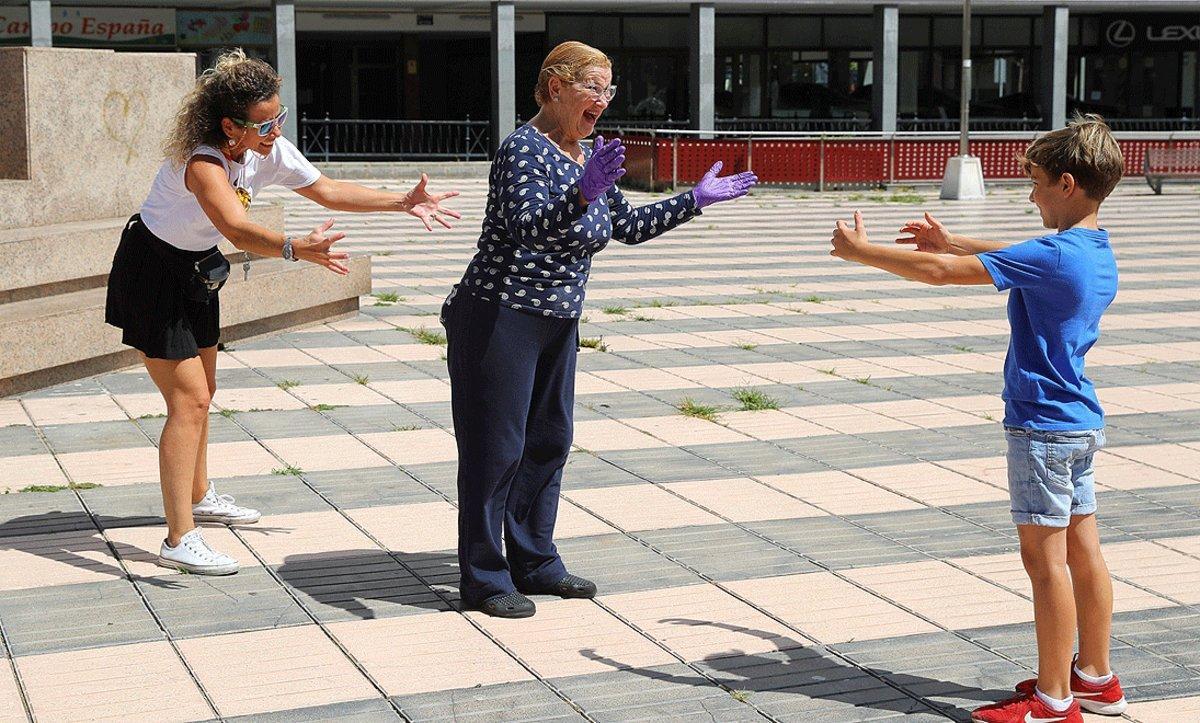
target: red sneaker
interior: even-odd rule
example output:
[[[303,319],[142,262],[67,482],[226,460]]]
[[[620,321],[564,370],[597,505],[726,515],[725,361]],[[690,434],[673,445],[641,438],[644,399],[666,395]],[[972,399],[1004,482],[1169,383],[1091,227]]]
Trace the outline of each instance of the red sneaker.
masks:
[[[976,723],[1084,723],[1078,702],[1074,700],[1068,709],[1062,712],[1055,711],[1045,704],[1034,692],[1022,693],[1012,698],[978,708],[972,712],[971,720]]]
[[[1070,680],[1071,693],[1084,711],[1101,715],[1119,716],[1126,710],[1128,705],[1115,672],[1108,682],[1096,686],[1085,681],[1076,674],[1073,665]],[[1036,686],[1036,679],[1029,679],[1018,684],[1016,690],[1021,693],[1031,694]]]

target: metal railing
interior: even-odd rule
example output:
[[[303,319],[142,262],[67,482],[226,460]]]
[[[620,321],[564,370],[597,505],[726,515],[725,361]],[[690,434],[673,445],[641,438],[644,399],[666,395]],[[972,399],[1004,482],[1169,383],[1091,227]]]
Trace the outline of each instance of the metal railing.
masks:
[[[457,120],[380,120],[332,119],[327,116],[319,119],[300,118],[300,147],[303,154],[313,160],[333,161],[348,160],[396,161],[409,160],[487,160],[489,156],[489,123],[485,121]]]

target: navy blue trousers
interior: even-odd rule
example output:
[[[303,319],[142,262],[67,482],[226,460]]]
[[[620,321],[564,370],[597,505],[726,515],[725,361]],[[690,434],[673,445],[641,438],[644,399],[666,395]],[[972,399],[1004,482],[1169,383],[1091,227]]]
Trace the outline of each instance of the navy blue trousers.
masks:
[[[448,338],[447,358],[452,390],[452,411],[459,457],[458,468],[460,595],[465,605],[474,606],[491,597],[513,592],[515,588],[544,588],[560,581],[567,573],[553,541],[562,471],[571,446],[578,320],[539,316],[507,308],[460,291],[441,311]]]

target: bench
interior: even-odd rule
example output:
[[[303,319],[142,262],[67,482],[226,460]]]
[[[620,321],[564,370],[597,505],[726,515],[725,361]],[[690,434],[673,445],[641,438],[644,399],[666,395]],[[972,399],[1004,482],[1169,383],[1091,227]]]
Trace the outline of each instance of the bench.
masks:
[[[1162,186],[1165,181],[1181,181],[1200,180],[1200,148],[1190,147],[1188,148],[1153,148],[1146,151],[1144,159],[1144,174],[1147,182],[1157,195],[1162,193]]]

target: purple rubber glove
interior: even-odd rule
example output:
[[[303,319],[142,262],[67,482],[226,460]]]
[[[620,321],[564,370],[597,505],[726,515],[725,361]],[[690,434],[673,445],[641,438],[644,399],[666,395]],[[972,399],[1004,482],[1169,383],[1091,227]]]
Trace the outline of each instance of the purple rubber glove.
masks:
[[[625,160],[625,149],[619,138],[606,143],[602,136],[597,136],[593,143],[593,150],[585,165],[579,181],[579,189],[585,201],[589,204],[605,193],[627,171],[622,167]]]
[[[757,183],[757,176],[751,172],[744,172],[729,176],[718,178],[717,175],[723,167],[723,162],[717,161],[695,186],[692,192],[696,203],[697,208],[703,208],[712,204],[730,200],[743,196]]]

